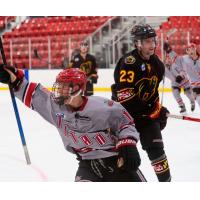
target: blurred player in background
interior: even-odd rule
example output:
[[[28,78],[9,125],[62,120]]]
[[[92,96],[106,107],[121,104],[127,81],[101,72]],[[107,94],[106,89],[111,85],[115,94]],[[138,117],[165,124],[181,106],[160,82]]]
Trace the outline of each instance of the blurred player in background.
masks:
[[[185,90],[184,91],[184,94],[187,96],[190,101],[191,107],[191,111],[194,111],[195,107],[195,100],[191,89],[190,82],[187,75],[185,71],[181,65],[181,57],[177,55],[174,51],[172,51],[170,46],[168,42],[165,42],[164,44],[165,58],[165,68],[166,66],[165,72],[165,76],[171,80],[172,93],[176,101],[180,108],[180,113],[185,113],[186,111],[186,107],[184,102],[181,96],[181,89]]]
[[[97,72],[97,67],[96,60],[94,56],[88,53],[89,51],[89,46],[88,42],[85,42],[85,41],[80,44],[80,53],[79,53],[72,57],[72,59],[69,65],[69,67],[75,68],[79,68],[85,72],[87,76],[87,80],[86,89],[84,93],[85,96],[89,96],[93,95],[94,91],[93,83],[94,84],[98,83],[97,82],[98,77]]]
[[[82,70],[74,68],[66,69],[59,73],[53,86],[53,92],[48,91],[40,84],[29,82],[25,79],[22,70],[5,66],[0,68],[0,82],[8,84],[11,80],[11,85],[15,92],[15,95],[27,106],[37,112],[47,121],[56,127],[61,137],[66,150],[77,155],[79,162],[78,170],[76,174],[75,181],[116,182],[114,181],[133,182],[137,182],[146,181],[144,177],[138,168],[140,164],[140,157],[136,145],[139,138],[139,134],[135,128],[133,119],[123,107],[118,103],[102,97],[88,97],[82,96],[87,80],[86,74]]]
[[[187,55],[183,56],[181,62],[181,63],[183,67],[186,71],[190,79],[191,83],[192,90],[195,98],[200,108],[200,56],[197,50],[197,48],[195,44],[190,44],[186,49],[186,51]]]
[[[181,56],[180,59],[179,64],[181,67],[187,74],[189,78],[194,97],[197,102],[200,108],[200,59],[199,54],[197,50],[196,44],[192,43],[188,45],[186,49],[186,55]],[[180,82],[184,80],[184,77],[179,77],[179,80]],[[172,52],[172,48],[170,46],[170,48]]]
[[[115,84],[111,85],[112,93],[112,99],[121,103],[131,115],[134,119],[135,125],[140,134],[140,140],[142,147],[147,153],[159,181],[171,181],[171,176],[170,171],[166,154],[165,154],[163,141],[161,131],[165,128],[167,121],[167,114],[169,111],[159,103],[159,95],[158,90],[159,84],[162,80],[165,72],[165,68],[163,64],[155,53],[156,45],[156,32],[150,25],[138,25],[133,27],[131,34],[132,35],[135,48],[134,50],[124,55],[118,62],[114,72],[114,76]]]

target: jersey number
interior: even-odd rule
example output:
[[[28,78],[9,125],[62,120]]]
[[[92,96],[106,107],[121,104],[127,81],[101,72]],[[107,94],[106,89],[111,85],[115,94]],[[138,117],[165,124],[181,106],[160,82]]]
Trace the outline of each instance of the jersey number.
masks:
[[[134,72],[132,71],[121,70],[120,73],[120,82],[125,82],[132,83],[134,79]],[[127,75],[127,79],[126,77]]]

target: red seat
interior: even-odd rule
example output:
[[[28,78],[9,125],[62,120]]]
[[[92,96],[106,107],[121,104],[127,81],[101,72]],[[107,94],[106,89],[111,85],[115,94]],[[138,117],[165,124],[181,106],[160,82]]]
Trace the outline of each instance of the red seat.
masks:
[[[17,62],[21,67],[23,63],[27,64],[27,60],[29,56],[28,51],[29,37],[31,40],[31,49],[37,48],[41,55],[48,58],[48,38],[52,39],[51,40],[51,51],[52,55],[57,57],[56,63],[60,65],[62,58],[64,54],[68,55],[68,42],[71,37],[71,48],[78,48],[80,41],[84,40],[90,33],[95,31],[100,25],[111,17],[87,16],[76,16],[72,17],[58,16],[55,17],[46,17],[30,18],[24,21],[20,26],[15,28],[12,32],[4,33],[4,41],[7,45],[5,48],[7,53],[6,57],[10,57],[10,53],[9,49],[10,41],[12,38],[12,43],[17,45],[17,48],[14,44],[13,49],[13,59],[17,59]],[[43,67],[47,66],[44,62],[38,61],[33,60],[32,65],[38,67]],[[35,53],[31,52],[33,58]],[[23,60],[20,65],[20,59]]]

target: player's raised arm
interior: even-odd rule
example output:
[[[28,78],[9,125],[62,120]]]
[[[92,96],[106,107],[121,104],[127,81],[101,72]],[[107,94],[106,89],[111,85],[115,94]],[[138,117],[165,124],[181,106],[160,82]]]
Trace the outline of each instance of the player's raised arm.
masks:
[[[14,90],[15,94],[15,96],[21,100],[26,106],[37,112],[45,119],[49,122],[54,125],[54,120],[51,113],[51,103],[52,105],[51,97],[51,93],[45,88],[41,85],[37,83],[29,82],[24,78],[24,74],[23,70],[12,67],[5,66],[1,69],[0,74],[0,82],[7,84],[10,82],[11,85]]]

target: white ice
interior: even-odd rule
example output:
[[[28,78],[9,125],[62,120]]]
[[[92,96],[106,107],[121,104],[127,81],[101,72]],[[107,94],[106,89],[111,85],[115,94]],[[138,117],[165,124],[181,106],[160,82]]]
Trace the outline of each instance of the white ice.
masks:
[[[74,181],[75,174],[78,166],[78,162],[75,156],[67,152],[64,148],[59,135],[54,127],[45,121],[36,113],[25,106],[17,100],[19,110],[26,141],[32,164],[28,166],[26,163],[22,146],[16,121],[11,102],[10,96],[8,91],[0,91],[0,173],[0,181]],[[172,178],[173,182],[184,181],[200,181],[200,130],[200,123],[175,119],[169,119],[168,124],[163,133],[165,148],[171,170]],[[148,181],[156,182],[157,180],[146,154],[141,148],[139,143],[139,150],[141,154],[142,162],[140,169],[141,169]],[[179,114],[179,109],[171,93],[164,93],[164,104],[172,112],[170,113]],[[188,99],[182,94],[184,100],[186,104],[189,116],[200,118],[200,110],[197,104],[193,114],[190,110],[190,105]],[[94,94],[96,95],[110,97],[110,93],[103,93],[102,92]]]

